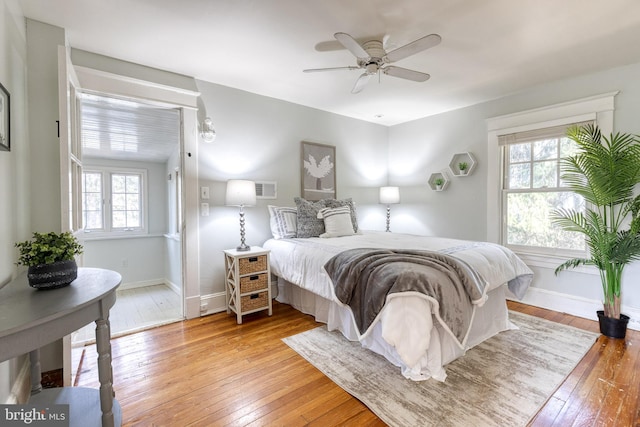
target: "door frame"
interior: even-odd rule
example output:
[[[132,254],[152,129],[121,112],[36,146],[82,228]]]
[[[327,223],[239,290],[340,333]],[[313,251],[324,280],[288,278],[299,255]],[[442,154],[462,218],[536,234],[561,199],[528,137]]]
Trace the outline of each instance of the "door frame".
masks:
[[[81,66],[70,65],[76,74],[81,89],[101,93],[125,97],[142,99],[148,102],[161,104],[179,109],[181,114],[180,166],[182,171],[182,231],[181,235],[182,251],[182,278],[183,314],[187,319],[200,317],[199,243],[199,225],[198,210],[193,207],[198,206],[198,147],[197,102],[200,92],[173,87]]]

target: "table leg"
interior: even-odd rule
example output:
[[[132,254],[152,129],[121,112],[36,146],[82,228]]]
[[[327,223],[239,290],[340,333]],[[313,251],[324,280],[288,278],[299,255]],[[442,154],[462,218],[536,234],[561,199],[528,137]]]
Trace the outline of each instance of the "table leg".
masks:
[[[31,395],[36,394],[42,391],[41,378],[40,350],[38,349],[29,352],[30,362],[31,389]]]
[[[111,360],[110,329],[110,324],[107,310],[103,310],[103,318],[96,320],[96,345],[98,356],[98,367],[100,386],[100,401],[102,413],[102,427],[114,427],[114,422],[113,405],[114,395],[112,382],[113,378]]]

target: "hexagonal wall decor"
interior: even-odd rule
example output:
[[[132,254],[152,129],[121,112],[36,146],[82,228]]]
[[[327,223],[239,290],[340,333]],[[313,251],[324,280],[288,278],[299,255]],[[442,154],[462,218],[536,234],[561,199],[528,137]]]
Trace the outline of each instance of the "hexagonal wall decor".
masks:
[[[475,168],[477,163],[474,156],[469,152],[463,152],[454,154],[449,164],[449,168],[453,176],[467,176],[471,174]],[[466,171],[460,169],[460,163],[466,163],[467,167]]]
[[[432,173],[428,181],[430,188],[434,191],[444,191],[447,187],[449,183],[449,178],[445,170],[440,172]],[[437,182],[439,180],[443,180],[442,185],[438,185]]]

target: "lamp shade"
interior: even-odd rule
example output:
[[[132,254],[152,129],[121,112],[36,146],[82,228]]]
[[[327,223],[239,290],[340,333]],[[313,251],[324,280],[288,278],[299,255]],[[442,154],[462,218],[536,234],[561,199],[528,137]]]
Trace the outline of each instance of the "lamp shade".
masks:
[[[400,202],[399,188],[394,186],[386,186],[384,187],[380,187],[379,194],[379,203],[384,204],[396,204]]]
[[[256,203],[256,197],[255,184],[253,181],[245,180],[228,180],[227,182],[225,204],[228,206],[254,206]]]

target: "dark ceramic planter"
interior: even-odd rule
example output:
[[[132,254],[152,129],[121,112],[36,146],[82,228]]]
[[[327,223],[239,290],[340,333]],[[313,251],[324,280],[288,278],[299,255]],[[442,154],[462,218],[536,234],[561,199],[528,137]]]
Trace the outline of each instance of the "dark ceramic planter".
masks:
[[[607,337],[624,339],[626,335],[627,326],[629,321],[629,316],[621,314],[619,319],[604,316],[604,311],[597,311],[600,328],[600,332]]]
[[[63,287],[68,285],[77,278],[77,265],[74,259],[69,261],[60,261],[49,264],[43,264],[29,267],[27,274],[29,285],[37,289],[54,289]]]

